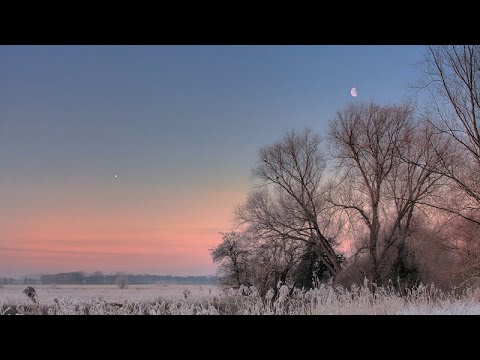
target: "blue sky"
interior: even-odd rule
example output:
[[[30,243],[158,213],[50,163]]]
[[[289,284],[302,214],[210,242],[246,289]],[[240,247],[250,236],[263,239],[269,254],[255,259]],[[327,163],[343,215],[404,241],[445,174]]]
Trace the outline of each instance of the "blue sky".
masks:
[[[204,212],[213,212],[206,228],[212,229],[210,246],[218,243],[217,230],[229,228],[228,217],[213,215],[229,213],[242,193],[248,191],[250,168],[254,165],[257,148],[277,140],[287,129],[309,127],[324,131],[337,110],[350,101],[374,101],[388,103],[400,101],[410,95],[409,85],[415,83],[420,74],[415,67],[425,51],[421,46],[0,46],[0,167],[0,228],[8,222],[8,231],[0,229],[0,259],[3,247],[18,247],[21,219],[37,219],[42,213],[56,211],[65,214],[83,204],[84,211],[115,211],[119,219],[131,218],[134,211],[160,214],[144,226],[148,228],[162,221],[164,213],[172,215],[161,225],[168,226],[174,217],[184,218],[185,211],[178,203],[189,203],[192,207],[191,217]],[[222,205],[205,210],[205,198],[221,191]],[[212,272],[211,264],[202,263],[188,271]],[[360,95],[353,100],[348,91],[355,86]],[[180,266],[170,270],[174,273],[182,273]],[[235,194],[228,207],[228,193]],[[35,267],[19,261],[28,269]]]

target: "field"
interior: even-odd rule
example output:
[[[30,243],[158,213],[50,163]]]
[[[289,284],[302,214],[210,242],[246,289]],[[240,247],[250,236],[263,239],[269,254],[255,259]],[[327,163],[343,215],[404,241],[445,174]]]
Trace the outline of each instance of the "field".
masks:
[[[34,285],[39,301],[41,305],[51,306],[55,305],[54,298],[80,302],[89,302],[99,298],[103,299],[107,302],[124,303],[125,301],[134,302],[138,300],[142,302],[149,303],[154,302],[160,298],[166,301],[172,301],[180,298],[184,298],[184,291],[189,291],[192,297],[199,298],[218,293],[219,289],[214,286],[182,285],[131,285],[124,289],[120,289],[117,285]],[[4,285],[0,290],[0,304],[28,304],[29,300],[23,292],[27,285]]]
[[[323,285],[308,291],[298,289],[291,291],[285,286],[280,287],[276,295],[270,290],[263,299],[258,294],[255,288],[242,287],[236,290],[232,289],[224,290],[214,286],[182,285],[139,285],[121,289],[115,286],[92,285],[88,286],[72,285],[41,285],[35,287],[40,304],[34,304],[23,292],[25,286],[15,285],[5,285],[0,288],[0,313],[5,315],[10,314],[53,314],[77,315],[90,314],[109,315],[124,314],[167,315],[234,314],[257,315],[292,314],[302,315],[365,314],[409,315],[420,314],[480,314],[480,289],[468,289],[460,294],[445,293],[432,286],[420,286],[400,296],[393,288],[372,288],[367,284],[349,290],[338,287]]]

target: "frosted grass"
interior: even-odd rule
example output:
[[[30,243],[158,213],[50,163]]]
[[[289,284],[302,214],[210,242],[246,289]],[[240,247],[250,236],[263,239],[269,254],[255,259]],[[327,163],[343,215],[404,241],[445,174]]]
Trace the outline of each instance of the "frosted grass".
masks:
[[[366,282],[360,286],[354,286],[350,289],[322,284],[311,290],[291,289],[281,283],[275,293],[272,289],[262,299],[256,288],[243,286],[239,289],[221,289],[214,286],[187,286],[183,285],[153,286],[136,286],[121,290],[112,286],[36,286],[40,306],[33,304],[22,292],[23,286],[6,286],[0,290],[0,314],[94,315],[219,315],[224,314],[247,315],[427,315],[457,315],[480,314],[480,289],[467,289],[461,293],[443,292],[433,285],[425,286],[421,285],[401,295],[392,287],[376,287]]]

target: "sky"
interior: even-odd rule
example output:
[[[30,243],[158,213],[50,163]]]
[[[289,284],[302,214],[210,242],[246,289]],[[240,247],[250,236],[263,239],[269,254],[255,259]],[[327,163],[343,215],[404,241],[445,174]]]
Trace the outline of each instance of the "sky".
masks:
[[[352,101],[398,102],[412,95],[411,85],[420,78],[417,65],[426,50],[421,46],[256,46],[0,46],[0,276],[73,271],[128,272],[173,275],[214,275],[216,270],[207,251],[222,242],[220,232],[231,229],[234,207],[242,202],[251,186],[250,169],[255,165],[258,148],[278,140],[288,129],[310,127],[324,133],[336,111]],[[352,87],[357,87],[358,95],[355,99],[349,94]]]

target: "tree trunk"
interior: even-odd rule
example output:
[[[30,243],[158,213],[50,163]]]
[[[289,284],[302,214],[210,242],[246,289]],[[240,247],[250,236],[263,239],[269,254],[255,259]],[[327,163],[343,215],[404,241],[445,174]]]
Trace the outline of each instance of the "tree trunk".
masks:
[[[377,249],[378,239],[380,227],[378,213],[378,205],[374,204],[372,207],[373,216],[372,217],[372,223],[370,228],[369,249],[370,254],[372,261],[372,281],[378,285],[379,285],[381,280],[378,257],[377,254]]]

